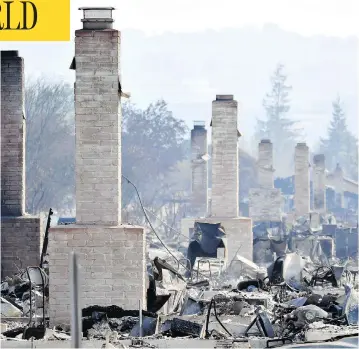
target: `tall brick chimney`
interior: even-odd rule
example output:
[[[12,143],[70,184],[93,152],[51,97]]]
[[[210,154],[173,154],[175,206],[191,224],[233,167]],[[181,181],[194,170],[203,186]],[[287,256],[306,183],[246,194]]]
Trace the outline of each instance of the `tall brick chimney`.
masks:
[[[2,216],[22,216],[25,212],[25,134],[26,132],[24,114],[24,59],[18,55],[18,51],[1,51],[1,204]]]
[[[193,227],[196,222],[221,224],[225,232],[225,255],[226,263],[234,259],[240,249],[240,255],[252,260],[253,244],[252,221],[249,217],[239,217],[239,197],[238,138],[240,134],[238,130],[237,113],[238,106],[232,95],[216,95],[216,99],[212,103],[212,118],[210,126],[212,127],[212,177],[211,200],[207,217],[192,220],[192,222],[184,221],[183,226],[185,231],[189,226]]]
[[[84,11],[83,29],[75,31],[75,57],[70,68],[76,70],[75,98],[76,166],[76,224],[52,227],[49,236],[50,273],[49,306],[50,326],[69,322],[71,313],[70,298],[68,286],[71,282],[68,267],[68,254],[73,251],[78,253],[79,263],[84,270],[80,298],[82,308],[96,304],[106,306],[116,305],[126,309],[137,309],[140,299],[144,310],[146,306],[146,237],[143,227],[121,224],[121,106],[120,101],[121,91],[119,77],[120,32],[112,28],[112,8],[80,8]]]
[[[282,204],[281,190],[274,188],[274,183],[273,154],[273,146],[270,140],[264,138],[258,145],[258,159],[257,163],[258,173],[258,188],[250,188],[249,193],[249,217],[251,217],[254,222],[277,222],[281,220],[282,216],[281,208]]]
[[[24,87],[24,59],[18,55],[18,51],[1,51],[1,273],[2,277],[14,275],[21,268],[33,265],[39,265],[42,242],[41,232],[42,228],[40,218],[27,215],[25,211],[25,149],[26,127],[24,111],[25,92]]]
[[[120,32],[112,28],[112,7],[106,8],[80,8],[84,11],[83,29],[75,31],[75,50],[76,72],[75,98],[76,146],[76,224],[93,224],[116,225],[121,224],[121,104],[119,96],[120,44]]]
[[[336,206],[340,208],[344,208],[344,188],[343,181],[344,173],[342,168],[338,162],[334,171],[335,192],[335,196]]]
[[[295,193],[294,198],[295,212],[296,216],[304,216],[309,214],[310,210],[310,191],[309,168],[309,149],[306,143],[298,143],[295,148]]]
[[[205,157],[207,154],[208,149],[207,138],[207,132],[204,121],[195,121],[193,129],[191,131],[191,150],[192,158],[191,156],[192,176],[192,202],[194,214],[198,217],[205,217],[207,213],[208,195],[208,162]]]
[[[313,166],[313,195],[314,193],[313,208],[315,212],[322,213],[326,213],[326,185],[325,162],[325,158],[324,154],[318,154],[313,157],[314,168]]]
[[[221,217],[238,217],[239,211],[239,179],[238,156],[238,132],[237,111],[238,105],[237,101],[233,99],[233,95],[217,95],[216,100],[212,102],[212,173],[211,210],[212,216]]]
[[[270,140],[266,139],[262,139],[258,146],[258,183],[260,188],[271,189],[274,187],[274,181],[273,176],[274,178],[273,163],[273,146]]]

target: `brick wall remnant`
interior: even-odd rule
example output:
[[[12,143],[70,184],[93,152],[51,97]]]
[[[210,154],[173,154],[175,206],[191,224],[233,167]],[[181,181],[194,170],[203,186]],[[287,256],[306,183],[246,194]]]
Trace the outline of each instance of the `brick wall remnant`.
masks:
[[[239,211],[239,175],[238,152],[238,128],[237,113],[238,105],[237,101],[233,99],[233,95],[217,95],[215,100],[212,103],[212,179],[211,202],[211,212],[212,216],[221,217],[238,217]]]
[[[282,205],[282,197],[280,189],[275,188],[271,189],[259,188],[251,188],[249,192],[249,215],[253,222],[261,222],[266,221],[273,222],[277,222],[281,221],[282,215],[281,207]]]
[[[273,155],[273,146],[270,140],[264,139],[259,143],[258,148],[258,183],[260,188],[273,189],[274,184]]]
[[[40,256],[43,240],[43,236],[40,232],[42,231],[42,223],[39,217],[24,216],[10,217],[1,217],[1,275],[3,279],[6,275],[11,277],[15,274],[18,273],[19,269],[23,269],[29,266],[35,266],[40,264]]]
[[[334,171],[335,195],[336,205],[336,206],[340,208],[344,208],[344,188],[343,190],[344,184],[344,175],[342,167],[338,163]]]
[[[18,51],[1,51],[1,277],[11,276],[27,266],[39,264],[42,244],[41,223],[40,219],[26,214],[25,209],[25,143],[26,128],[24,112],[24,59],[18,55]]]
[[[249,215],[254,222],[259,222],[268,221],[277,222],[281,220],[282,211],[281,213],[282,200],[281,191],[278,189],[274,188],[273,146],[270,140],[264,138],[258,145],[258,159],[257,163],[258,167],[258,184],[259,188],[251,188],[249,192]]]
[[[141,227],[123,225],[118,227],[100,226],[68,226],[57,226],[51,229],[49,245],[49,253],[51,257],[50,266],[50,287],[49,292],[50,320],[51,326],[70,323],[71,308],[70,297],[69,257],[71,252],[75,251],[79,257],[80,271],[80,292],[81,308],[93,305],[101,305],[105,306],[116,305],[129,310],[138,309],[139,300],[145,305],[146,270],[145,259],[140,257],[145,255],[145,236]]]
[[[208,160],[203,158],[207,153],[208,149],[207,140],[207,132],[204,122],[195,122],[192,130],[191,131],[191,147],[192,187],[192,203],[194,215],[198,217],[203,217],[207,215],[208,195]]]
[[[325,162],[325,158],[324,154],[318,154],[313,157],[313,192],[314,196],[313,201],[313,208],[316,212],[324,214],[326,211],[326,183]]]
[[[310,210],[310,190],[309,167],[309,149],[306,143],[298,143],[295,148],[295,191],[294,198],[295,212],[297,217],[302,216],[308,215]]]

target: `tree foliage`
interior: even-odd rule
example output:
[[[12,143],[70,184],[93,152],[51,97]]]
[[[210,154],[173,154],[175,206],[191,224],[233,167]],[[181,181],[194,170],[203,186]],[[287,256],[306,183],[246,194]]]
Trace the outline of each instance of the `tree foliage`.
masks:
[[[338,163],[341,165],[346,175],[356,180],[358,176],[358,143],[357,139],[348,129],[346,122],[346,118],[342,102],[339,95],[332,103],[332,118],[328,130],[328,138],[322,138],[320,142],[320,149],[326,158],[326,166],[329,170],[333,170]]]
[[[286,83],[287,77],[284,71],[284,65],[278,64],[273,74],[270,79],[271,85],[271,90],[266,95],[263,101],[263,105],[266,115],[263,120],[257,120],[257,128],[255,134],[255,138],[257,143],[262,139],[270,139],[273,144],[274,167],[276,170],[276,176],[285,176],[290,174],[292,170],[291,168],[294,149],[300,130],[296,128],[296,122],[288,117],[290,110],[290,102],[289,95],[292,87]]]
[[[26,99],[25,104],[27,136],[26,143],[26,203],[27,211],[34,214],[43,211],[47,211],[51,207],[58,211],[69,211],[75,207],[75,137],[73,89],[70,85],[60,82],[47,81],[44,77],[36,80],[30,80],[26,86]],[[149,105],[147,109],[142,110],[129,103],[123,104],[122,159],[122,173],[132,181],[139,189],[144,205],[157,212],[176,195],[188,187],[189,174],[185,177],[182,163],[185,157],[187,144],[185,138],[187,130],[183,121],[174,118],[166,103],[162,100]],[[125,209],[131,208],[133,214],[129,222],[143,222],[143,214],[140,207],[133,187],[123,181],[122,201]]]
[[[74,184],[74,152],[75,148],[74,135],[74,119],[73,90],[70,85],[60,82],[50,82],[43,78],[29,81],[26,85],[25,104],[26,129],[26,208],[29,213],[36,213],[43,211],[47,211],[50,207],[67,209],[73,206]]]
[[[187,128],[182,120],[176,119],[168,109],[167,103],[163,99],[151,104],[144,111],[129,103],[123,104],[122,154],[123,166],[123,174],[131,180],[137,187],[141,194],[144,205],[153,208],[158,212],[164,205],[172,200],[176,192],[183,190],[186,184],[181,183],[181,178],[175,175],[179,170],[179,164],[185,158],[186,152],[184,146]],[[138,201],[132,188],[123,180],[123,203],[124,207],[138,205]],[[137,208],[134,213],[139,213]]]

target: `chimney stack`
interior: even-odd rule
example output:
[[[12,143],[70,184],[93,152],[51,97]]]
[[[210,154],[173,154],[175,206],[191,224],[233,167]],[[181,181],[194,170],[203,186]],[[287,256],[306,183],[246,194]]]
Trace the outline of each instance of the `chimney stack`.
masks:
[[[191,160],[192,172],[192,202],[194,215],[198,217],[204,217],[207,215],[208,193],[208,159],[206,158],[208,150],[207,137],[207,132],[204,121],[195,121],[193,129],[191,131],[191,152],[192,156]]]
[[[295,148],[295,193],[294,198],[295,212],[297,217],[301,216],[305,216],[309,214],[310,210],[310,190],[309,167],[309,149],[306,143],[298,143]]]
[[[273,189],[274,185],[273,157],[273,146],[270,140],[266,139],[262,139],[258,146],[258,183],[260,188]]]
[[[219,217],[238,217],[239,211],[239,174],[238,151],[238,128],[237,113],[238,105],[237,101],[233,99],[233,95],[216,95],[216,100],[212,102],[212,178],[211,203],[211,210],[212,216]]]
[[[313,203],[313,208],[316,212],[324,214],[326,211],[326,185],[325,162],[325,158],[324,154],[318,154],[313,157],[314,168],[313,169],[313,194],[314,198]]]

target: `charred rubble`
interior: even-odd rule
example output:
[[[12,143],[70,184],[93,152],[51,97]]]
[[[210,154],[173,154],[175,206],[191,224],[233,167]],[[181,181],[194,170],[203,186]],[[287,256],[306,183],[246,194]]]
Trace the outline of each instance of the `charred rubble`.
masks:
[[[268,226],[262,222],[254,227],[254,245],[260,244],[254,255],[255,263],[244,258],[239,254],[226,265],[217,256],[217,250],[225,247],[225,229],[219,224],[195,223],[195,232],[188,246],[188,254],[181,259],[177,250],[178,259],[154,257],[148,258],[147,273],[148,280],[147,299],[147,311],[125,310],[115,304],[107,307],[95,305],[82,309],[82,326],[83,338],[106,340],[114,344],[124,339],[167,339],[172,338],[225,340],[260,347],[282,346],[327,340],[333,341],[338,337],[358,337],[358,297],[357,264],[348,251],[344,258],[334,257],[335,243],[338,234],[342,234],[343,228],[322,226],[321,230],[313,230],[308,222],[302,221],[288,231],[283,224]],[[27,340],[31,338],[47,340],[66,340],[72,338],[69,324],[50,329],[47,311],[49,276],[44,268],[28,268],[11,278],[7,277],[1,284],[2,320],[2,339]],[[152,244],[149,256],[161,251],[157,244]],[[330,238],[328,243],[323,237]]]

